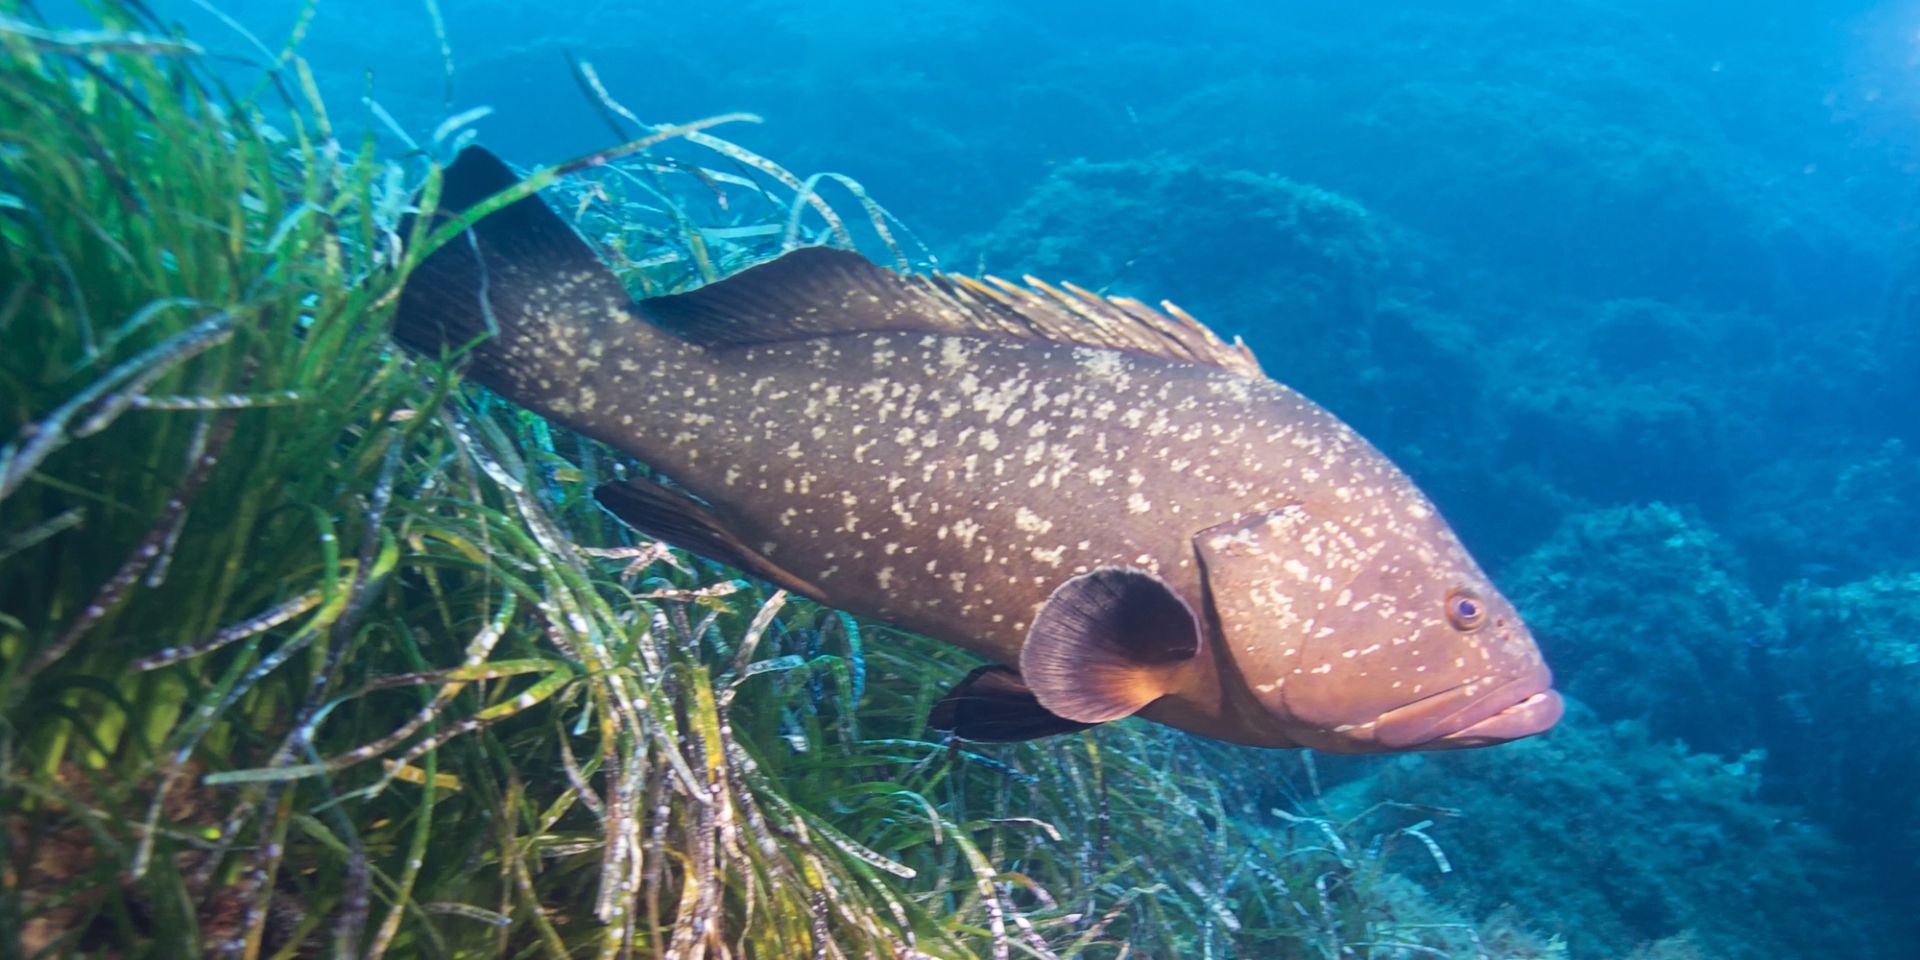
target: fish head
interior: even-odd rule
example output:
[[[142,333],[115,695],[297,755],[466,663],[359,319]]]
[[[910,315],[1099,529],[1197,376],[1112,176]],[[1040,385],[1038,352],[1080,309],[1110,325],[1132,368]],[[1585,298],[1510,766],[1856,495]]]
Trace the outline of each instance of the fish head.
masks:
[[[1303,746],[1338,752],[1382,752],[1483,746],[1541,733],[1558,721],[1563,705],[1529,628],[1423,496],[1411,490],[1379,508],[1355,510],[1353,503],[1292,503],[1205,529],[1194,541],[1204,572],[1209,632],[1245,689],[1237,697],[1248,723]]]

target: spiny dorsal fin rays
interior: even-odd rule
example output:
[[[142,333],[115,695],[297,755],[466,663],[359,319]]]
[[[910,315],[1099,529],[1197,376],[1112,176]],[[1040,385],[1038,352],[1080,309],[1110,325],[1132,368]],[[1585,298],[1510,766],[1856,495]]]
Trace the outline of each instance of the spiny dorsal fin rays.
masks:
[[[943,274],[936,275],[957,284],[965,290],[985,296],[1005,306],[1010,307],[1014,305],[1013,301],[990,286],[969,276],[958,274]],[[989,279],[998,280],[989,275]]]
[[[1104,297],[1070,283],[1061,284],[1064,290],[1036,277],[1023,276],[1024,286],[987,274],[980,282],[964,275],[935,274],[952,289],[961,288],[979,292],[1018,316],[1032,333],[1042,339],[1142,353],[1153,356],[1214,366],[1254,379],[1265,378],[1255,357],[1237,336],[1230,345],[1188,313],[1169,302],[1163,302],[1164,314],[1133,298]]]
[[[1201,364],[1251,378],[1263,378],[1258,366],[1241,344],[1229,345],[1176,307],[1163,314],[1136,301],[1104,298],[1070,285],[1064,290],[1029,277],[1025,287],[989,275],[982,280],[952,274],[904,275],[885,269],[850,251],[805,247],[691,292],[639,301],[640,313],[685,340],[712,348],[755,345],[850,333],[925,333],[1008,337],[1131,352],[1178,362]]]
[[[1168,318],[1177,323],[1180,331],[1176,338],[1190,336],[1202,339],[1211,362],[1254,378],[1265,378],[1256,356],[1240,336],[1235,335],[1230,343],[1222,340],[1216,333],[1171,301],[1162,299],[1160,306],[1163,314],[1140,300],[1128,297],[1110,297],[1107,301],[1143,321],[1158,324],[1168,323]]]

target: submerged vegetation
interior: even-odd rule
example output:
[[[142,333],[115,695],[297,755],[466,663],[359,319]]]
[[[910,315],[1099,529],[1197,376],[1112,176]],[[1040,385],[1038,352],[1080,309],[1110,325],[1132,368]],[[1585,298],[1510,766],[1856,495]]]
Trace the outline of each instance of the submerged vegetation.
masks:
[[[458,119],[418,146],[390,151],[321,104],[303,61],[282,50],[250,91],[225,87],[193,45],[129,4],[99,3],[100,30],[57,31],[10,2],[0,11],[0,699],[1,923],[8,955],[877,957],[1539,957],[1559,954],[1508,918],[1466,925],[1397,873],[1450,869],[1424,824],[1322,816],[1299,756],[1243,753],[1135,723],[1033,744],[980,750],[935,739],[922,718],[970,664],[950,649],[824,609],[626,532],[592,504],[593,481],[637,466],[460,384],[450,367],[398,353],[385,325],[408,264],[438,239],[424,232],[442,158],[463,139]],[[591,164],[562,187],[565,205],[639,293],[680,289],[794,242],[854,240],[851,220],[903,257],[886,214],[843,178],[800,178],[706,133],[703,124],[640,130],[628,147],[532,175],[525,190]],[[616,128],[624,110],[596,92]]]

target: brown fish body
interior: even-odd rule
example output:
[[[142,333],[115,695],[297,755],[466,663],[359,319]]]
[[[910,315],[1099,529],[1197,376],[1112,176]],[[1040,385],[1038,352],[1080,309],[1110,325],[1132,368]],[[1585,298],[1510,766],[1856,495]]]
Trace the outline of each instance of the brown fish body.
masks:
[[[706,352],[682,359],[670,378],[698,389],[653,393],[636,409],[565,416],[569,423],[655,466],[703,501],[723,505],[741,538],[829,604],[950,642],[1002,663],[1016,664],[1035,612],[1063,579],[1104,566],[1132,566],[1158,574],[1196,611],[1205,599],[1191,540],[1197,532],[1250,511],[1334,497],[1334,489],[1419,497],[1366,443],[1321,409],[1278,383],[1108,350],[942,335],[863,334]],[[1206,720],[1213,736],[1269,744],[1274,736],[1228,715],[1218,684],[1196,675],[1181,715]]]
[[[804,250],[691,294],[624,305],[620,291],[542,243],[514,249],[549,211],[508,208],[527,221],[495,243],[493,314],[522,318],[475,357],[473,374],[511,398],[632,454],[673,481],[612,486],[600,498],[642,530],[742,567],[832,605],[948,641],[1006,666],[972,678],[942,707],[963,735],[1009,740],[1135,714],[1217,738],[1258,745],[1360,750],[1474,745],[1538,732],[1559,714],[1533,640],[1418,489],[1379,452],[1325,410],[1258,373],[1247,356],[1136,305],[1045,290],[1116,333],[992,328],[1051,307],[1033,294],[951,278],[901,278],[838,251]],[[422,345],[447,341],[452,322],[411,280],[399,335]],[[1479,620],[1462,627],[1461,603]]]

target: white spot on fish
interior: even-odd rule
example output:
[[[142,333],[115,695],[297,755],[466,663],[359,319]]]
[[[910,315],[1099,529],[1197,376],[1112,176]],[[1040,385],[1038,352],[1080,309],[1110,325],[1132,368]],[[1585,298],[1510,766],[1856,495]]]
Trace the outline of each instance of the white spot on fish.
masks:
[[[959,539],[964,546],[970,548],[981,527],[977,522],[967,518],[963,518],[955,522],[952,526],[953,535]]]
[[[1016,509],[1015,519],[1016,527],[1023,531],[1036,534],[1045,533],[1052,529],[1053,525],[1052,521],[1037,515],[1026,507],[1022,506]]]
[[[947,337],[941,341],[940,364],[950,370],[959,370],[967,367],[972,363],[974,350],[969,349],[968,341],[957,337]]]
[[[1074,355],[1082,367],[1093,379],[1118,384],[1126,376],[1127,366],[1125,359],[1116,351],[1087,348],[1082,347],[1074,349]]]

